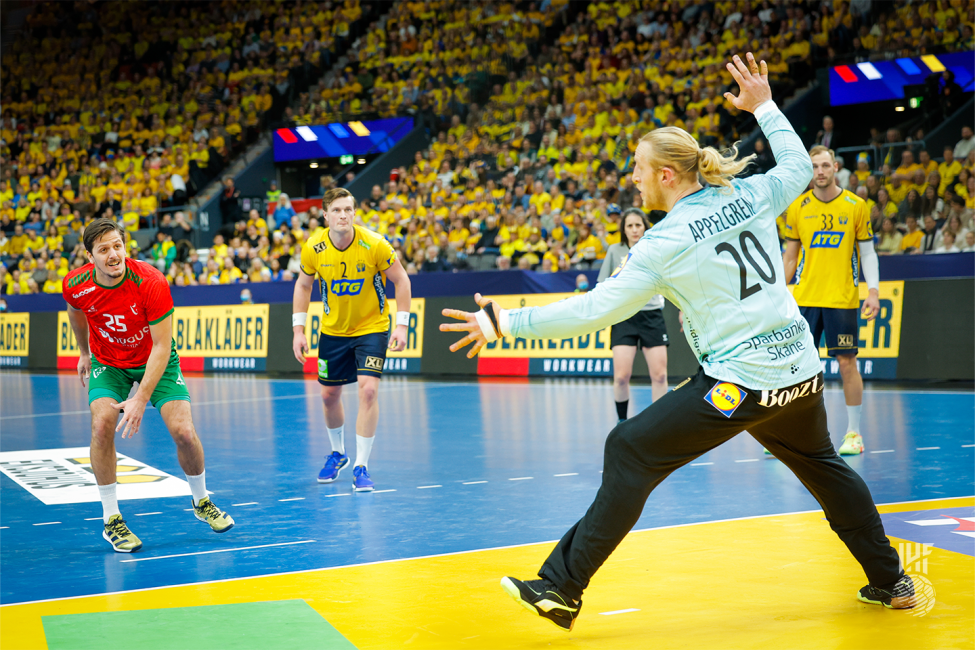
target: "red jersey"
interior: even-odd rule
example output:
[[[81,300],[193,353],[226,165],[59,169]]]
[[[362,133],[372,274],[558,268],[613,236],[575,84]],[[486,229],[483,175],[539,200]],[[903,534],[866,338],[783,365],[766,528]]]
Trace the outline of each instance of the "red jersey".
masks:
[[[151,353],[152,341],[149,326],[157,324],[173,313],[174,307],[169,285],[160,271],[150,264],[132,259],[125,259],[126,271],[121,283],[109,289],[98,284],[94,280],[94,266],[90,263],[66,275],[63,284],[63,297],[70,306],[85,313],[89,327],[89,347],[96,359],[103,364],[122,369],[136,368],[146,364]]]

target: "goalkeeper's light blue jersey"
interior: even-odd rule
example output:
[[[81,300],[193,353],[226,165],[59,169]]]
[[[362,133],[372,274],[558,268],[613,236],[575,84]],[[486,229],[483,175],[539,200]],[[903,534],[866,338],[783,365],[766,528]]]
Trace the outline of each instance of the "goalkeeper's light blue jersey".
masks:
[[[757,390],[781,388],[811,378],[822,370],[818,352],[807,325],[786,285],[775,220],[806,188],[813,175],[809,155],[785,116],[770,101],[755,112],[759,124],[767,137],[778,165],[767,174],[732,181],[733,192],[710,186],[679,200],[667,216],[641,239],[612,276],[591,291],[547,306],[513,310],[503,319],[512,336],[528,338],[565,338],[595,331],[624,320],[640,310],[654,294],[662,294],[684,312],[684,335],[708,376]]]

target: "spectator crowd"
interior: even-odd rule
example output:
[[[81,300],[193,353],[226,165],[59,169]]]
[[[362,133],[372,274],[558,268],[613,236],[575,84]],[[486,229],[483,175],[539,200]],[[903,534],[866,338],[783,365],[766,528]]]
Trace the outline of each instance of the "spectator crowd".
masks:
[[[57,240],[78,232],[93,215],[116,215],[134,232],[166,203],[178,204],[176,184],[192,186],[205,152],[223,157],[276,119],[296,125],[321,123],[353,115],[412,115],[431,135],[431,144],[360,200],[360,223],[388,237],[410,273],[474,268],[518,268],[544,271],[595,268],[619,237],[621,216],[641,201],[628,172],[640,136],[661,126],[680,126],[705,145],[730,145],[756,126],[750,115],[739,113],[722,95],[734,85],[723,64],[734,52],[751,51],[768,62],[774,95],[781,100],[812,80],[818,64],[972,49],[973,1],[788,3],[767,0],[669,3],[655,0],[608,2],[403,2],[382,7],[388,15],[361,31],[352,28],[363,12],[355,0],[337,4],[202,3],[149,5],[139,17],[112,4],[76,4],[70,28],[48,8],[33,16],[32,41],[17,43],[3,74],[3,259],[15,262],[4,286],[43,290],[40,268],[56,272],[79,263],[78,250],[65,251]],[[951,151],[929,152],[920,144],[888,149],[884,160],[863,159],[837,175],[838,182],[868,200],[881,253],[970,249],[972,202],[972,133],[969,127]],[[178,285],[290,279],[296,273],[301,243],[325,224],[317,207],[296,214],[288,197],[275,191],[273,212],[240,214],[231,181],[226,193],[230,220],[202,257],[180,242],[192,228],[186,216],[163,216],[153,245],[137,253],[153,261]],[[313,94],[294,87],[330,63],[338,39],[349,39],[348,62]],[[834,148],[843,145],[829,117],[816,140]],[[754,171],[764,171],[775,163],[760,141]],[[901,142],[897,132],[874,136],[887,143]],[[322,193],[336,182],[322,177]],[[19,99],[7,88],[26,89]],[[79,48],[89,57],[68,56]]]

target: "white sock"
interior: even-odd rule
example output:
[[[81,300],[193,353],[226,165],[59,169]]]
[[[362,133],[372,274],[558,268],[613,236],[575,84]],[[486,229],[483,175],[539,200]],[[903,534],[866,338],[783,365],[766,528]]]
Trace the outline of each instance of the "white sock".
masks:
[[[344,424],[336,428],[327,428],[327,432],[333,450],[345,455],[344,430]]]
[[[199,505],[200,500],[208,495],[207,494],[205,480],[205,469],[200,475],[194,476],[186,474],[186,477],[190,487],[193,499],[194,506]]]
[[[859,433],[860,429],[860,425],[862,405],[851,406],[847,404],[848,418],[848,431],[854,431]]]
[[[103,521],[106,525],[110,517],[115,514],[120,514],[117,498],[117,483],[113,483],[108,485],[98,485],[98,489],[103,509]]]
[[[356,461],[355,466],[360,466],[360,465],[368,467],[368,463],[375,437],[366,438],[362,436],[356,435]]]

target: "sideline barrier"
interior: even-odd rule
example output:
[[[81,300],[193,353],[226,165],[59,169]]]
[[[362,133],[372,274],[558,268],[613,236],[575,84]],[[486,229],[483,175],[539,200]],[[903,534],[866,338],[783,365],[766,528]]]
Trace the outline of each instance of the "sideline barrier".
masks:
[[[881,314],[872,322],[860,320],[858,362],[864,379],[975,380],[975,281],[970,278],[881,282]],[[460,337],[455,333],[440,333],[441,310],[447,307],[469,311],[477,310],[471,291],[462,296],[418,297],[412,303],[407,350],[387,354],[386,373],[467,376],[612,376],[609,329],[566,340],[503,339],[486,348],[477,359],[468,359],[464,353],[450,353],[448,347]],[[248,285],[273,288],[278,299],[274,303],[180,306],[175,311],[174,338],[186,370],[222,372],[276,372],[317,374],[316,350],[322,303],[313,304],[305,331],[312,349],[302,367],[292,355],[290,284],[280,285]],[[77,346],[64,311],[0,314],[0,368],[73,369],[77,362]],[[694,374],[698,365],[679,328],[677,309],[667,303],[664,314],[670,340],[668,373],[676,379]],[[493,292],[483,289],[507,308],[547,303],[572,295],[567,293]],[[827,378],[838,377],[838,365],[820,350]],[[642,355],[637,355],[633,374],[645,378],[648,372]],[[239,297],[240,286],[231,286],[235,293]],[[861,300],[867,289],[861,284]]]

